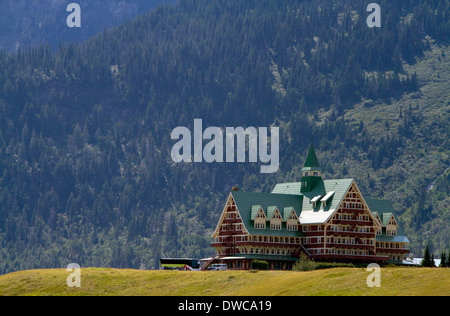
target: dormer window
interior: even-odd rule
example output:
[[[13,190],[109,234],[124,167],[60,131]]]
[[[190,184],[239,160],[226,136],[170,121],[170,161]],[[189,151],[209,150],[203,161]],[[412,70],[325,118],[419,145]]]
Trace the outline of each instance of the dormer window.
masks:
[[[287,230],[297,231],[298,229],[298,219],[297,215],[296,215],[294,210],[293,209],[288,219],[286,224],[287,228]]]
[[[256,216],[256,217],[254,221],[254,225],[255,229],[265,229],[266,227],[266,217],[262,209],[260,209]]]
[[[280,214],[278,210],[276,210],[271,219],[270,224],[270,229],[277,230],[281,230],[282,223],[282,219]]]
[[[322,196],[323,195],[317,195],[319,196],[315,196],[312,200],[311,198],[312,207],[315,208],[316,208],[317,204],[317,203],[320,199]]]
[[[390,215],[390,217],[386,226],[386,235],[392,236],[396,236],[397,235],[397,231],[398,225],[393,215]]]
[[[326,207],[328,199],[329,201],[330,199],[333,195],[334,195],[335,191],[331,191],[329,192],[320,200],[322,203],[322,207]]]

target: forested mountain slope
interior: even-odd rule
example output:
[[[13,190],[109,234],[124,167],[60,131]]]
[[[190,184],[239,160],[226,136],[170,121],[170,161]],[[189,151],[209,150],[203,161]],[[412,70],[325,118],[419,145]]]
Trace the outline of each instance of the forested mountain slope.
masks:
[[[22,0],[1,0],[0,5],[0,48],[9,51],[14,51],[19,48],[49,44],[53,50],[57,49],[60,43],[80,42],[108,28],[115,26],[149,10],[160,4],[173,2],[169,0],[105,0],[101,1],[89,0],[42,0],[38,1]],[[67,6],[71,3],[79,4],[81,12],[81,28],[69,28],[66,22],[67,18],[74,10],[67,11]]]
[[[308,145],[313,142],[326,178],[353,177],[366,196],[392,198],[412,241],[413,252],[420,256],[423,244],[429,241],[435,254],[448,247],[449,180],[449,60],[448,37],[450,33],[449,1],[381,1],[383,23],[381,28],[367,28],[367,2],[356,0],[319,1],[279,0],[181,0],[175,4],[160,7],[118,27],[101,33],[82,44],[64,44],[54,55],[48,46],[22,50],[15,54],[0,53],[0,273],[21,269],[59,267],[75,262],[82,266],[155,267],[160,256],[183,256],[202,257],[215,253],[209,246],[210,238],[230,188],[236,185],[248,191],[270,191],[278,181],[298,181]],[[280,171],[274,174],[259,174],[259,163],[174,163],[171,158],[171,131],[179,125],[192,129],[195,118],[203,119],[204,126],[280,127]]]

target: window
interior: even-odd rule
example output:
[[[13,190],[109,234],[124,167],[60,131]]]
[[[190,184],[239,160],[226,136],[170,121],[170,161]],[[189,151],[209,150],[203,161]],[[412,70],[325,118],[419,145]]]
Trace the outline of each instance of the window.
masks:
[[[396,229],[389,229],[391,230],[386,230],[386,235],[393,236],[397,235],[397,233]]]
[[[257,214],[255,219],[254,224],[255,229],[265,229],[266,227],[266,220],[264,212],[261,210],[259,210],[258,214]]]
[[[298,225],[296,221],[294,222],[289,222],[288,220],[287,226],[287,230],[296,231],[298,230]]]
[[[272,218],[270,222],[270,229],[277,230],[281,230],[282,220],[280,213],[276,210],[272,217]]]

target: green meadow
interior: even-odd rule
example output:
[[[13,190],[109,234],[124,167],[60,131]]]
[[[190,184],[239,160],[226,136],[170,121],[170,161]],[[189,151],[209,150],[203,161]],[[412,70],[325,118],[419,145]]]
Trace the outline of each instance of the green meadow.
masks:
[[[36,270],[22,271],[0,276],[0,296],[7,296],[316,296],[321,295],[340,296],[431,296],[450,295],[450,269],[442,268],[432,268],[390,267],[381,269],[381,287],[368,287],[366,282],[371,273],[363,268],[336,268],[304,272],[282,271],[211,271],[203,272],[122,270],[101,268],[87,268],[81,270],[81,288],[68,288],[66,281],[70,273],[64,269]]]

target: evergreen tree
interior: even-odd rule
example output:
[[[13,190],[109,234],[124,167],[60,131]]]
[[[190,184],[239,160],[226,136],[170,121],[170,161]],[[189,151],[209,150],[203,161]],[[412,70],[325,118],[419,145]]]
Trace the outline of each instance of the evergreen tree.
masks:
[[[432,260],[429,249],[429,246],[427,245],[424,252],[424,257],[421,263],[421,266],[426,267],[432,267],[433,265]]]
[[[446,267],[447,263],[446,255],[444,251],[442,251],[441,256],[441,261],[439,267]]]

